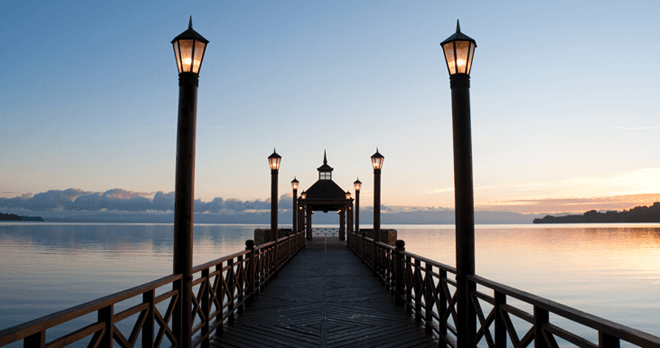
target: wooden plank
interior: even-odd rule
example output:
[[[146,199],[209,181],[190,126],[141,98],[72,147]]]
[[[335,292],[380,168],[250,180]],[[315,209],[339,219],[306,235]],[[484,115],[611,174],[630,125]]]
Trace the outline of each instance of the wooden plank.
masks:
[[[438,340],[424,332],[424,327],[405,312],[404,307],[396,305],[394,299],[382,286],[377,277],[373,277],[371,271],[363,265],[358,257],[335,238],[326,240],[316,237],[285,267],[281,269],[278,275],[246,310],[243,314],[237,316],[233,324],[225,328],[222,336],[214,336],[209,346],[261,346],[330,347],[353,346],[367,347],[384,346],[438,346]]]

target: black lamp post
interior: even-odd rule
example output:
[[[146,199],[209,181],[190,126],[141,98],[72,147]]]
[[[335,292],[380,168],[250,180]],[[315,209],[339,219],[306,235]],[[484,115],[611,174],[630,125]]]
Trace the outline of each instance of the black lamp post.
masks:
[[[380,239],[380,210],[381,206],[380,202],[381,188],[381,171],[383,164],[384,157],[379,153],[378,148],[375,154],[371,156],[372,165],[374,170],[374,196],[373,229],[374,234],[373,237],[373,256],[372,260],[374,267],[373,271],[377,273],[377,248],[376,244]]]
[[[475,241],[473,180],[469,86],[470,74],[476,41],[460,32],[460,27],[457,20],[456,33],[451,36],[441,43],[450,76],[450,85],[451,89],[454,159],[455,203],[457,286],[458,298],[457,302],[458,322],[456,322],[458,347],[470,347],[476,334],[476,314],[470,300],[470,294],[472,290],[476,290],[476,285],[467,281],[467,276],[475,274]]]
[[[294,176],[294,181],[293,179],[291,183],[293,192],[293,208],[292,215],[293,213],[292,222],[292,233],[296,233],[297,231],[297,223],[298,219],[297,214],[297,192],[299,184],[299,182]]]
[[[190,19],[189,28],[172,41],[179,74],[179,91],[175,193],[173,263],[174,273],[183,275],[181,294],[181,316],[173,318],[173,329],[176,333],[180,331],[181,347],[191,347],[191,331],[193,318],[190,310],[192,303],[192,276],[193,242],[194,180],[197,94],[200,69],[208,41],[192,29],[192,19]]]
[[[353,212],[351,208],[352,208],[352,200],[350,191],[346,191],[345,196],[345,197],[347,201],[346,205],[347,221],[347,232],[352,232],[353,227],[353,217],[352,219]]]
[[[275,242],[275,270],[277,271],[279,267],[279,257],[278,238],[279,240],[278,231],[278,173],[281,160],[281,156],[276,153],[275,148],[274,151],[268,158],[269,164],[271,171],[271,235]]]
[[[356,194],[355,203],[355,232],[359,234],[359,216],[360,192],[362,183],[360,182],[358,177],[358,179],[354,182],[355,196]]]

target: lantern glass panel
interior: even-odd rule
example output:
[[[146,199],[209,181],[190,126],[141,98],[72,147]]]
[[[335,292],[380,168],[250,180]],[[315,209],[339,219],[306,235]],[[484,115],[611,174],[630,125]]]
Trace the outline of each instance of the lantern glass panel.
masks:
[[[355,190],[357,191],[361,190],[361,183],[355,183],[354,186]]]
[[[300,183],[296,182],[292,182],[292,188],[293,190],[297,190],[298,188],[298,184]]]
[[[179,47],[181,55],[182,72],[191,72],[191,68],[193,56],[193,40],[179,40]]]
[[[384,158],[382,157],[372,157],[372,161],[373,169],[382,169],[383,161]]]
[[[269,158],[269,162],[271,170],[278,170],[280,165],[280,162],[281,158],[273,157],[271,158]]]
[[[178,42],[176,42],[172,45],[174,46],[175,56],[177,64],[178,72],[181,73],[182,71],[181,63],[181,59],[179,47]]]
[[[470,41],[455,41],[456,59],[456,67],[457,73],[467,73],[468,61],[470,49]]]
[[[474,43],[470,43],[470,47],[469,52],[467,70],[467,74],[470,74],[471,68],[472,63],[474,55],[474,51],[476,46]]]
[[[446,43],[442,46],[445,54],[446,62],[449,70],[449,74],[452,75],[456,74],[455,56],[454,49],[454,41]]]
[[[196,73],[200,73],[199,72],[204,54],[205,46],[206,46],[203,42],[197,41],[195,41],[195,50],[193,58],[194,59],[193,66],[193,70],[192,72]]]

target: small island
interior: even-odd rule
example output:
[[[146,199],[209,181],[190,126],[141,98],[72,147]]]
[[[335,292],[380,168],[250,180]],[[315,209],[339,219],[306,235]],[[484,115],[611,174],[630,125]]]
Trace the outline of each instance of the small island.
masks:
[[[38,216],[33,217],[27,216],[21,216],[14,214],[8,214],[0,213],[0,221],[30,221],[43,222],[44,220],[42,217]]]
[[[595,210],[588,211],[581,215],[553,216],[549,215],[542,218],[533,219],[533,223],[626,223],[649,222],[660,222],[660,202],[656,202],[650,206],[638,206],[628,210],[599,212]]]

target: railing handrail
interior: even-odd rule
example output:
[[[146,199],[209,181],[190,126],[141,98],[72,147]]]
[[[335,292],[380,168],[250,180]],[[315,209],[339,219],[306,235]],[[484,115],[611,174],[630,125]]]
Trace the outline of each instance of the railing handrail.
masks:
[[[457,272],[456,268],[430,259],[410,252],[405,251],[401,251],[401,254],[405,256],[409,256],[412,258],[417,259],[424,262],[425,264],[429,264],[453,274],[456,274]]]
[[[569,306],[505,285],[476,275],[466,277],[471,281],[502,293],[543,309],[596,330],[606,332],[610,335],[644,347],[652,345],[660,345],[660,337],[655,336],[645,332],[584,312]]]
[[[193,267],[192,272],[194,274],[199,272],[204,269],[209,268],[221,263],[230,259],[236,258],[236,257],[245,255],[250,252],[247,250],[243,250],[230,255],[224,256],[214,260],[209,261],[203,264]],[[270,242],[267,242],[260,245],[254,247],[255,250],[265,249],[269,246],[275,244],[275,240]],[[278,240],[278,242],[282,241],[290,237],[288,236],[284,236]]]
[[[167,284],[178,280],[184,277],[180,274],[172,274],[162,278],[121,291],[72,307],[11,327],[0,331],[0,346],[25,338],[31,335],[58,325],[64,321],[68,321],[99,310],[100,309],[106,307],[110,304],[117,303]]]

